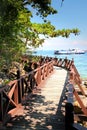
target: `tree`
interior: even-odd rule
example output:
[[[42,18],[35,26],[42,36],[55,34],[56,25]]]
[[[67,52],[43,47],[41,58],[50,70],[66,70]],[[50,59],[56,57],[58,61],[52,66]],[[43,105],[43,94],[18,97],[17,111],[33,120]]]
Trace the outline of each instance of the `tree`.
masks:
[[[0,60],[3,62],[1,63],[5,62],[9,63],[13,60],[14,60],[25,51],[27,43],[30,46],[37,47],[43,43],[44,41],[44,39],[39,37],[41,36],[39,35],[43,35],[47,37],[55,37],[60,36],[67,37],[71,34],[69,33],[74,33],[76,36],[79,32],[79,31],[76,27],[76,29],[69,30],[71,29],[56,30],[56,28],[50,22],[46,20],[46,17],[51,14],[56,14],[57,12],[51,5],[51,0],[13,0],[0,0]],[[35,9],[36,15],[38,15],[43,18],[43,22],[42,24],[34,23],[31,22],[31,17],[33,17],[32,10],[32,8]]]

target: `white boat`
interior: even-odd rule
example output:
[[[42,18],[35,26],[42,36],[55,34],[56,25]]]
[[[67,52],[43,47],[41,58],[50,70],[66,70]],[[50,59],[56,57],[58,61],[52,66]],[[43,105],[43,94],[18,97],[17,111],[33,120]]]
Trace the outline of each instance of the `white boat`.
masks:
[[[74,49],[71,49],[67,50],[56,50],[55,49],[54,54],[61,55],[76,54],[84,54],[86,52],[84,50]]]

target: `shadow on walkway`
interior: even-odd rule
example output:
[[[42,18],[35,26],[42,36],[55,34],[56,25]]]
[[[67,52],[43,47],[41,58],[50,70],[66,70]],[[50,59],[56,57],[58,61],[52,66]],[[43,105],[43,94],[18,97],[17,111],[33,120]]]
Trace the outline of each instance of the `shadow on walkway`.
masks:
[[[65,85],[67,80],[67,76],[65,82],[64,86],[60,99],[56,105],[56,109],[53,101],[47,101],[45,100],[45,96],[42,96],[41,93],[41,89],[35,91],[37,92],[33,94],[30,95],[32,96],[27,96],[27,99],[23,102],[22,106],[23,104],[23,113],[17,116],[17,115],[12,118],[7,124],[6,130],[36,130],[65,130],[65,120],[64,118],[65,106],[64,102],[65,98],[64,92],[65,94]]]

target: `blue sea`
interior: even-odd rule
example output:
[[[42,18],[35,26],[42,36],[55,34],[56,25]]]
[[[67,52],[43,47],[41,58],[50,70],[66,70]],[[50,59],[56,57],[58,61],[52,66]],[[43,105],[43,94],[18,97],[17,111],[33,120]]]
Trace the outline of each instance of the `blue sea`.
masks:
[[[35,54],[35,55],[42,56],[47,56],[52,57],[63,58],[67,57],[68,59],[72,60],[73,57],[74,59],[74,63],[81,77],[81,78],[86,79],[87,79],[87,53],[83,54],[78,54],[64,55],[55,55],[53,50],[38,50]]]

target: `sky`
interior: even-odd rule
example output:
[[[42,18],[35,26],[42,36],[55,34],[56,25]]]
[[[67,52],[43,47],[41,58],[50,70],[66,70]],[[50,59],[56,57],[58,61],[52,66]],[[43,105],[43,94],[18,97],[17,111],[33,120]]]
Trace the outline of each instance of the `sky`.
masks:
[[[63,0],[52,0],[52,6],[56,9],[58,10],[58,14],[54,15],[49,15],[47,19],[51,21],[51,23],[55,26],[57,30],[60,29],[69,29],[78,28],[80,30],[80,34],[77,36],[76,36],[73,34],[70,35],[69,38],[65,38],[60,36],[59,37],[46,39],[45,40],[42,46],[41,46],[37,49],[48,50],[52,50],[67,49],[71,49],[76,48],[84,50],[87,50],[87,25],[86,27],[87,23],[87,0],[64,0],[61,7],[61,1]],[[36,16],[33,19],[32,17],[32,22],[42,23],[42,19],[40,17]]]

